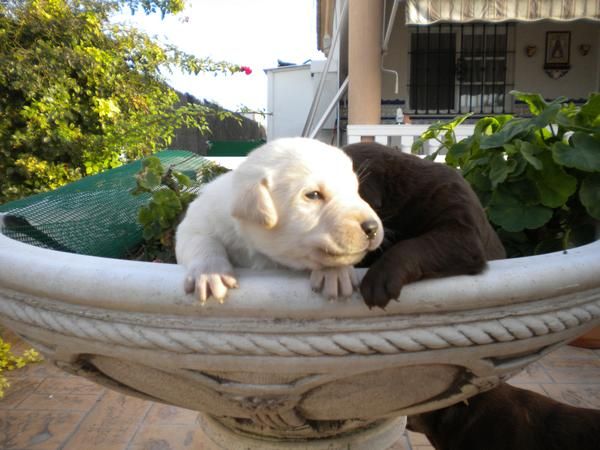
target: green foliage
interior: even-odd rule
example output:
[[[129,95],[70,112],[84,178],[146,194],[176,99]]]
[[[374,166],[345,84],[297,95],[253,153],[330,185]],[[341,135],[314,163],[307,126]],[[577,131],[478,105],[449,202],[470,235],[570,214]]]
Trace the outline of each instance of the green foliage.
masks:
[[[4,341],[0,335],[0,400],[4,395],[5,389],[11,385],[3,374],[3,372],[10,371],[23,367],[28,363],[41,361],[41,357],[37,351],[33,349],[26,350],[23,354],[19,356],[14,354],[10,344]]]
[[[435,124],[416,141],[412,151],[418,152],[427,140],[434,139],[442,145],[438,151],[447,151],[446,164],[459,169],[478,195],[492,224],[496,227],[510,257],[548,252],[579,245],[593,240],[595,223],[600,219],[600,94],[594,92],[581,107],[566,102],[565,98],[558,98],[548,103],[540,95],[513,91],[513,95],[528,105],[532,116],[527,118],[507,115],[481,118],[476,124],[474,135],[457,142],[453,129],[469,116],[462,116],[448,122]]]
[[[191,56],[169,45],[160,45],[142,32],[109,23],[110,16],[122,7],[129,7],[132,11],[159,12],[163,15],[183,10],[183,0],[14,0],[0,3],[0,133],[0,203],[56,187],[84,176],[118,166],[129,160],[148,155],[170,143],[176,129],[183,126],[207,129],[206,116],[215,113],[208,106],[195,104],[182,105],[177,94],[166,85],[163,73],[176,69],[192,74],[208,72],[228,74],[242,71],[242,67]]]
[[[148,204],[140,208],[137,219],[143,228],[143,237],[145,241],[137,258],[150,261],[175,262],[174,239],[176,228],[186,211],[188,206],[196,196],[195,192],[199,185],[207,182],[228,170],[212,162],[208,162],[201,168],[197,174],[193,174],[193,180],[185,174],[177,171],[172,167],[165,169],[159,158],[152,156],[142,160],[142,169],[136,176],[136,187],[132,192],[133,196],[145,193],[151,194]]]

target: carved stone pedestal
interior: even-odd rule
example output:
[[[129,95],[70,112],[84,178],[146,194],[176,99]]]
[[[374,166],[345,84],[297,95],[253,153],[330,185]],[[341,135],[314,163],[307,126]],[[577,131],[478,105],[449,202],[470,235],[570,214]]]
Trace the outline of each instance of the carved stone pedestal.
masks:
[[[202,306],[183,292],[183,269],[178,266],[96,258],[46,250],[23,244],[0,235],[0,321],[23,337],[63,369],[125,393],[203,412],[202,426],[215,449],[385,449],[398,439],[404,428],[404,416],[450,405],[491,387],[547,353],[600,324],[600,241],[563,253],[492,262],[486,273],[420,282],[405,287],[399,302],[394,302],[385,310],[368,310],[358,295],[346,302],[331,303],[312,293],[306,273],[239,271],[240,288],[232,291],[226,303]]]
[[[344,433],[327,438],[320,438],[293,440],[266,439],[262,436],[232,431],[232,429],[205,414],[202,419],[202,427],[206,435],[211,440],[207,445],[207,450],[366,450],[387,449],[400,440],[406,425],[406,417],[402,416],[398,418],[384,420],[356,430],[352,432]]]

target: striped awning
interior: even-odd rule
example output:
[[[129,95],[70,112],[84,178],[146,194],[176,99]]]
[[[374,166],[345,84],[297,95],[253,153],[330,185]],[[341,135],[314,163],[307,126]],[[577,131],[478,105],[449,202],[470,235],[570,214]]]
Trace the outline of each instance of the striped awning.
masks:
[[[421,25],[439,22],[453,22],[460,23],[476,21],[494,22],[511,21],[536,21],[546,19],[561,21],[570,21],[579,19],[600,20],[600,0],[406,0],[406,24]]]

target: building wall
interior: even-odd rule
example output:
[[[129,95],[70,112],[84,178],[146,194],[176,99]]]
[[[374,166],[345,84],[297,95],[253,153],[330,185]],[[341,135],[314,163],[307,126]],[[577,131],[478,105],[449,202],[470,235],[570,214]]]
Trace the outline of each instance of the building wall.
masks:
[[[588,22],[561,23],[557,22],[541,22],[526,24],[521,23],[516,25],[515,69],[515,89],[530,92],[538,92],[547,98],[553,98],[561,95],[574,99],[586,98],[590,92],[599,91],[598,80],[598,60],[600,56],[600,50],[598,46],[600,35],[600,24]],[[570,54],[570,62],[571,68],[568,73],[558,80],[551,79],[543,70],[545,55],[545,40],[547,31],[571,31]],[[525,51],[526,45],[535,45],[538,49],[533,57],[527,57]],[[582,55],[578,49],[581,44],[591,44],[591,50],[586,56]]]
[[[408,28],[405,24],[405,19],[404,8],[400,7],[398,10],[388,47],[388,51],[383,58],[383,67],[387,69],[391,69],[396,71],[398,75],[398,93],[395,93],[395,78],[391,73],[384,72],[382,78],[382,99],[400,99],[408,101],[409,63],[409,54],[408,54],[410,39]],[[390,10],[392,2],[388,2],[388,11],[386,11],[386,18],[389,18]]]
[[[312,84],[310,76],[310,67],[306,65],[277,68],[267,71],[268,87],[268,97],[267,140],[282,137],[297,136],[301,134],[311,102]]]
[[[317,61],[310,64],[267,69],[268,93],[267,140],[283,137],[292,137],[301,135],[316,91],[323,68],[324,62]],[[337,73],[330,70],[313,124],[315,126],[337,91]],[[335,126],[335,111],[333,111],[323,127],[324,131],[317,136],[324,141],[330,139],[332,131]]]
[[[600,91],[600,24],[596,22],[577,21],[579,22],[545,22],[521,23],[516,25],[515,35],[514,88],[522,91],[539,92],[547,98],[553,98],[561,95],[573,99],[586,98],[592,91]],[[382,84],[382,100],[404,100],[408,108],[409,56],[410,32],[405,24],[404,9],[399,7],[387,54],[384,57],[384,68],[396,70],[399,80],[399,93],[394,92],[395,79],[392,74],[384,72]],[[564,31],[571,31],[570,59],[571,69],[564,77],[554,81],[543,71],[546,31]],[[526,57],[525,50],[526,45],[537,45],[537,52],[532,58]],[[591,44],[591,51],[585,56],[581,55],[578,48],[582,43]],[[383,105],[382,116],[389,115],[396,106]],[[390,2],[386,16],[389,17]]]

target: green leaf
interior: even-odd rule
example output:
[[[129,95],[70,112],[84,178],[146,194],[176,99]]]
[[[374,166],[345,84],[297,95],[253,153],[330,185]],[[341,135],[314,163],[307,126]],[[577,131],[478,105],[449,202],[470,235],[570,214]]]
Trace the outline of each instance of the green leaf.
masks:
[[[540,227],[550,220],[553,213],[551,209],[540,205],[528,205],[524,203],[504,190],[498,189],[492,196],[488,209],[488,213],[491,221],[497,225],[508,231],[515,232],[521,231],[525,229],[534,229]]]
[[[570,196],[574,194],[577,188],[577,179],[565,172],[563,168],[555,163],[549,153],[540,155],[540,160],[543,165],[543,170],[530,169],[529,173],[535,184],[540,196],[541,203],[545,206],[552,208],[557,208],[562,206],[566,203]]]
[[[424,157],[425,160],[434,161],[436,161],[435,160],[443,149],[444,149],[443,146],[440,146],[439,148],[432,153]]]
[[[588,175],[583,181],[579,193],[579,197],[581,202],[584,206],[589,214],[596,219],[600,220],[600,174],[597,173]]]
[[[428,139],[421,137],[419,137],[414,140],[412,145],[411,146],[411,151],[414,155],[420,153],[425,143]]]
[[[169,189],[162,189],[154,193],[153,197],[153,201],[158,205],[179,205],[179,199],[176,193]]]
[[[153,171],[146,170],[139,175],[138,179],[138,183],[140,187],[147,190],[151,190],[159,186],[161,182],[161,176]]]
[[[500,123],[499,123],[495,117],[483,117],[476,122],[474,130],[474,135],[487,135],[491,134],[501,127]]]
[[[530,119],[534,128],[544,129],[543,128],[554,122],[557,115],[561,108],[561,104],[556,101],[561,99],[559,98],[550,103],[540,114]]]
[[[457,126],[463,123],[466,119],[472,115],[472,113],[468,113],[445,122],[438,121],[428,127],[429,128],[416,139],[415,139],[411,147],[412,153],[418,153],[422,148],[425,142],[431,139],[437,139],[443,134],[441,140],[446,148],[450,148],[455,143],[455,139],[453,131]]]
[[[582,123],[587,126],[592,127],[600,127],[600,93],[592,93],[586,103],[582,105],[578,115]]]
[[[182,173],[174,171],[173,175],[177,180],[179,184],[186,187],[190,187],[191,186],[191,182],[190,178],[186,175]]]
[[[180,195],[180,199],[182,206],[182,210],[186,210],[188,205],[197,197],[197,193],[187,192],[182,192]]]
[[[138,221],[144,226],[148,225],[148,224],[152,223],[153,219],[153,215],[149,208],[145,206],[141,207],[138,213]]]
[[[534,155],[540,154],[544,149],[534,145],[526,141],[520,141],[520,143],[517,147],[524,159],[532,166],[538,170],[543,170],[543,165],[541,161]]]
[[[533,180],[526,177],[502,184],[502,189],[506,192],[520,200],[524,205],[538,205],[540,202],[540,196]]]
[[[481,169],[475,169],[477,170],[472,170],[469,174],[465,175],[465,178],[474,189],[477,193],[486,192],[491,190],[491,183],[489,177],[485,175]]]
[[[518,151],[516,143],[515,144],[509,143],[505,144],[502,147],[505,153],[509,156],[511,156],[517,153]]]
[[[466,113],[468,114],[461,115],[447,121],[443,122],[439,121],[430,126],[428,130],[432,134],[438,131],[442,131],[453,130],[471,116],[474,113]],[[427,130],[424,134],[425,135],[427,134]]]
[[[464,163],[461,168],[464,174],[468,173],[475,168],[480,167],[485,167],[489,166],[490,159],[493,153],[489,151],[482,151],[479,149],[473,148],[470,157]]]
[[[528,93],[515,90],[509,91],[509,93],[527,104],[530,110],[533,115],[539,115],[546,109],[551,106],[558,105],[558,106],[568,100],[566,97],[558,97],[554,99],[548,104],[543,97],[539,94],[535,93]]]
[[[581,132],[575,132],[570,139],[570,145],[560,142],[555,143],[552,147],[552,151],[554,159],[557,163],[584,171],[589,172],[600,172],[600,139],[596,139],[588,134]]]
[[[446,129],[452,130],[463,123],[468,118],[474,114],[470,112],[460,116],[458,116],[451,120],[445,123],[443,126]]]
[[[531,132],[545,127],[554,120],[560,108],[560,104],[550,104],[538,115],[531,118],[522,118],[514,119],[508,122],[496,133],[489,136],[483,136],[480,143],[481,149],[498,148],[510,142],[517,137],[523,138]]]
[[[520,179],[528,166],[528,164],[523,157],[519,154],[515,154],[515,155],[508,158],[507,162],[510,171],[507,180],[513,182]]]
[[[510,168],[505,159],[503,153],[495,152],[490,159],[490,168],[489,175],[493,190],[497,187],[497,185],[505,181],[510,171]]]
[[[506,122],[507,122],[513,118],[514,116],[506,114],[507,115],[498,115],[491,117],[484,117],[478,120],[475,126],[474,135],[490,135],[496,132],[504,126]]]
[[[480,145],[482,149],[498,148],[508,143],[517,136],[527,133],[533,127],[530,119],[524,119],[520,118],[507,123],[501,130],[491,135],[482,137]]]
[[[545,100],[540,94],[534,93],[529,93],[513,90],[509,92],[509,93],[519,100],[525,102],[528,106],[530,111],[533,115],[537,115],[541,113],[548,105]]]
[[[446,163],[454,167],[459,167],[463,165],[465,160],[469,157],[473,143],[473,136],[466,138],[451,146],[448,151],[445,158]]]
[[[151,156],[142,160],[142,167],[154,172],[161,176],[164,174],[164,168],[159,158],[155,156]]]

